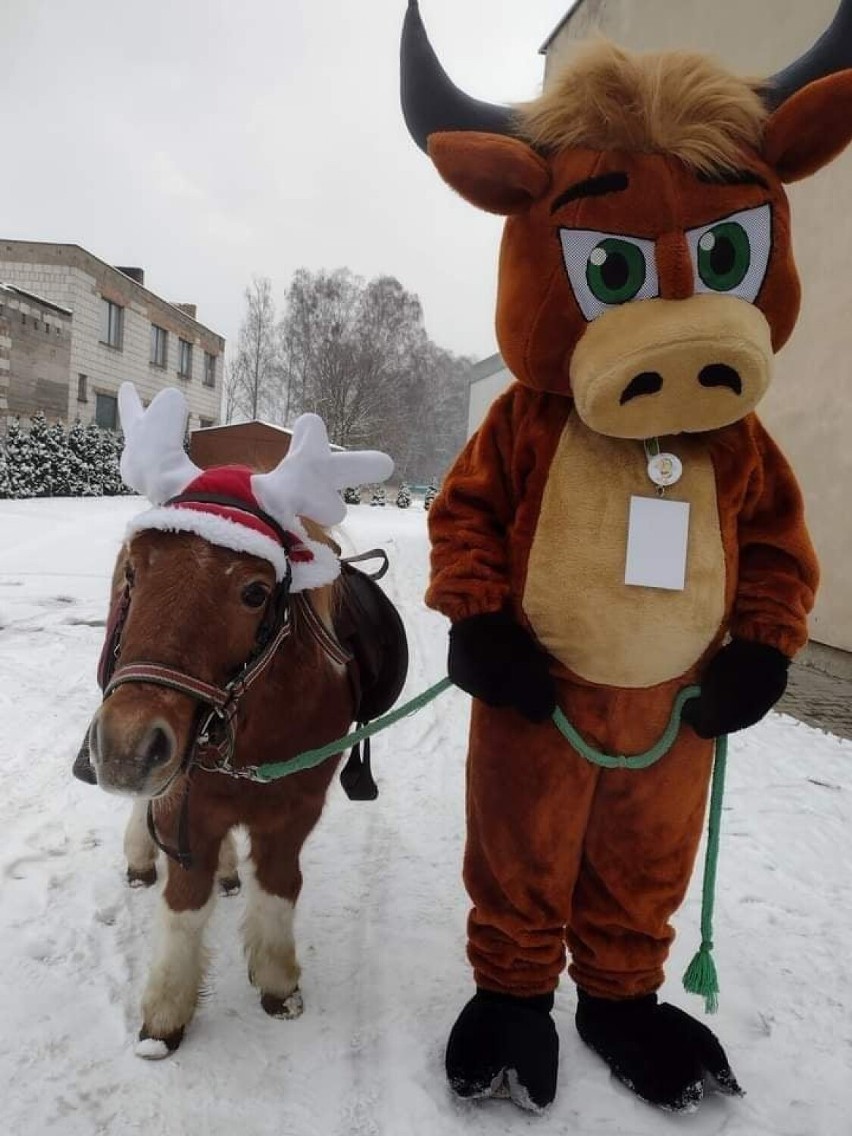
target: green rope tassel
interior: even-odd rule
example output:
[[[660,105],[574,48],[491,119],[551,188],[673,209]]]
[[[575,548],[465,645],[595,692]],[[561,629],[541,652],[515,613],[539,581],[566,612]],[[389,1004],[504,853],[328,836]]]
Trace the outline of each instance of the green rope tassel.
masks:
[[[710,800],[707,847],[705,858],[702,892],[701,931],[702,939],[700,947],[683,976],[683,984],[685,991],[705,997],[705,1012],[711,1014],[717,1012],[719,1000],[719,986],[716,966],[712,954],[713,946],[712,929],[715,889],[718,862],[721,821],[728,743],[727,736],[717,738]]]

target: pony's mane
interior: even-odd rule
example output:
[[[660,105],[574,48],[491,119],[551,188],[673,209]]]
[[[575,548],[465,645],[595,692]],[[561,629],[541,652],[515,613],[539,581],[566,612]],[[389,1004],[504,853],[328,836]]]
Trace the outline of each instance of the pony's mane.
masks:
[[[519,134],[537,147],[554,152],[574,147],[663,153],[673,155],[698,172],[708,173],[740,167],[742,147],[759,147],[767,112],[759,93],[759,83],[733,76],[705,55],[684,51],[642,54],[631,53],[602,38],[581,47],[538,99],[516,107]]]
[[[311,601],[317,614],[329,628],[333,628],[333,618],[339,608],[341,591],[338,578],[333,583],[320,588],[310,590]],[[315,522],[305,517],[300,517],[301,521],[309,538],[330,547],[339,558],[341,549],[330,533]]]

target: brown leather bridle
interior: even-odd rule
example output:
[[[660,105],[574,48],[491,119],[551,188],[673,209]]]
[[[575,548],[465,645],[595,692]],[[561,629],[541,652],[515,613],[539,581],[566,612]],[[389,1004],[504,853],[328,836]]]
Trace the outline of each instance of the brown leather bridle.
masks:
[[[236,718],[240,702],[248,691],[265,672],[284,642],[293,633],[294,619],[303,622],[326,655],[338,665],[348,666],[353,659],[317,615],[306,593],[290,593],[289,560],[287,574],[271,595],[254,650],[233,679],[222,686],[213,685],[183,671],[155,662],[140,662],[119,666],[122,633],[132,602],[133,576],[127,565],[123,592],[111,618],[98,670],[104,702],[121,686],[132,683],[160,686],[177,692],[195,700],[199,706],[193,733],[187,743],[180,763],[156,797],[161,798],[181,775],[187,776],[178,827],[178,848],[169,848],[158,837],[153,814],[153,797],[148,806],[148,826],[151,837],[159,848],[186,869],[193,863],[188,845],[188,797],[191,774],[194,770],[256,780],[257,765],[233,765],[236,746]]]

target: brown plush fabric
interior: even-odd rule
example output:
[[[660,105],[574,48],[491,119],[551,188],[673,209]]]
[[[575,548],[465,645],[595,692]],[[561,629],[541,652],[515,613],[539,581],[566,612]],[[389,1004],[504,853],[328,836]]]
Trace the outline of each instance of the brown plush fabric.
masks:
[[[552,991],[564,967],[566,935],[573,955],[571,976],[588,992],[607,997],[628,997],[650,992],[662,984],[662,968],[673,934],[667,920],[683,899],[700,838],[713,745],[684,728],[669,755],[645,771],[603,770],[575,754],[553,725],[534,726],[512,710],[493,710],[474,702],[468,769],[467,826],[464,879],[474,905],[469,921],[469,954],[479,986],[525,996]],[[674,696],[690,675],[647,691],[616,694],[602,687],[563,682],[559,688],[560,703],[590,744],[612,753],[640,753],[655,743],[668,721]]]
[[[652,497],[643,444],[605,437],[588,429],[574,412],[569,417],[553,461],[528,562],[523,609],[539,642],[571,672],[589,681],[617,687],[645,687],[676,678],[692,667],[719,635],[725,615],[726,559],[720,529],[715,478],[709,447],[701,437],[661,438],[661,449],[675,453],[683,461],[684,475],[666,498],[690,503],[689,538],[685,590],[678,592],[624,585],[630,500],[633,495]]]
[[[485,422],[458,459],[429,512],[429,527],[432,544],[432,576],[425,600],[455,622],[467,616],[511,606],[520,621],[527,622],[521,599],[526,593],[530,556],[542,518],[542,504],[555,456],[573,407],[570,400],[534,393],[516,384],[494,403]],[[742,637],[769,644],[791,656],[804,644],[817,580],[816,559],[805,527],[802,499],[789,465],[753,414],[741,422],[705,437],[707,449],[714,468],[719,521],[726,562],[725,613],[713,643],[729,630]],[[561,522],[567,543],[588,539],[572,517],[566,515]],[[606,482],[612,466],[606,461],[595,463],[589,474]],[[583,602],[582,595],[563,595],[567,610]],[[627,516],[616,491],[616,518]],[[624,634],[629,636],[629,619],[624,618]],[[629,651],[629,642],[619,646],[621,652]],[[557,673],[572,674],[554,664]],[[649,480],[643,490],[654,492]],[[700,650],[690,665],[699,662]],[[628,685],[653,685],[634,681]]]
[[[847,70],[811,83],[782,104],[766,124],[762,148],[764,158],[776,171],[781,180],[786,183],[798,181],[816,172],[840,154],[852,139],[852,70]]]
[[[804,643],[818,575],[794,475],[752,411],[771,380],[772,358],[793,332],[800,300],[783,182],[807,175],[837,154],[852,136],[852,71],[811,84],[764,122],[748,89],[686,59],[640,66],[611,51],[598,72],[617,71],[578,112],[571,80],[558,86],[524,120],[543,153],[519,140],[469,132],[436,135],[429,150],[443,177],[474,205],[507,215],[501,251],[496,330],[502,355],[518,383],[498,399],[452,469],[429,513],[433,571],[426,601],[455,622],[485,612],[507,611],[549,651],[559,704],[589,742],[611,752],[639,754],[661,736],[678,689],[698,679],[728,634],[793,655]],[[571,974],[584,991],[608,998],[630,997],[656,990],[672,934],[668,922],[686,890],[701,830],[713,746],[684,727],[670,753],[651,769],[602,771],[577,756],[551,723],[533,725],[514,712],[474,703],[469,754],[466,883],[471,896],[470,954],[479,986],[526,996],[552,991],[564,966],[566,937],[573,956]],[[684,460],[685,476],[669,495],[692,506],[686,585],[682,594],[622,584],[630,495],[655,493],[644,473],[641,439],[656,436]],[[755,208],[750,219],[771,237],[765,274],[745,294],[715,292],[692,260],[699,232]],[[638,241],[646,272],[629,303],[606,305],[589,283],[612,253],[606,237]],[[694,110],[727,90],[727,105],[717,117]],[[724,271],[725,246],[700,245],[709,257],[715,247]],[[747,266],[762,265],[751,247]]]

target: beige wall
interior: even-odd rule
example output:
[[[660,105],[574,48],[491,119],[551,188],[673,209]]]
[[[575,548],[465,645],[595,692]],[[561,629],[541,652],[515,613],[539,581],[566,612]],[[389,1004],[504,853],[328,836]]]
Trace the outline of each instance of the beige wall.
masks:
[[[40,302],[34,297],[22,295],[0,284],[0,343],[4,348],[9,367],[0,367],[0,434],[4,429],[6,416],[19,416],[25,419],[41,409],[49,421],[66,418],[71,342],[71,315]]]
[[[824,579],[811,625],[813,639],[852,651],[852,501],[852,323],[852,151],[812,179],[790,188],[793,216],[794,245],[803,284],[803,309],[794,337],[779,357],[775,382],[761,407],[761,415],[791,460],[805,491],[809,524],[821,558]],[[586,0],[554,45],[548,64],[550,69],[560,54],[595,28],[628,47],[643,50],[690,46],[716,54],[726,65],[741,73],[766,77],[779,70],[809,46],[832,19],[838,0],[614,0]]]
[[[185,393],[190,413],[190,427],[218,422],[223,376],[225,339],[77,245],[1,240],[0,245],[0,281],[8,282],[70,309],[73,313],[70,365],[66,386],[68,420],[90,421],[94,418],[96,393],[114,396],[123,380],[133,381],[143,399],[149,400],[166,386],[177,386]],[[101,343],[103,298],[123,307],[123,335],[120,350]],[[168,332],[167,365],[163,369],[150,362],[151,323],[164,328]],[[178,377],[178,341],[181,337],[193,345],[191,379]],[[214,387],[204,385],[205,352],[216,357]],[[78,375],[87,375],[88,399],[84,403],[77,400]]]
[[[504,366],[493,373],[472,381],[469,390],[468,419],[468,429],[467,436],[470,437],[480,426],[493,402],[513,381],[512,375]]]

